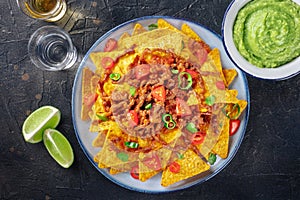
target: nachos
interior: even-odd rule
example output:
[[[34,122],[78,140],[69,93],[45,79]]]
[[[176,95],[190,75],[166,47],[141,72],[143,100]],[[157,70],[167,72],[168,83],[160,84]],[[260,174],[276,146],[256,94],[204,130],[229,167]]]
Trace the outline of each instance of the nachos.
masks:
[[[111,174],[124,173],[130,173],[132,177],[143,182],[160,173],[161,173],[161,185],[166,187],[197,175],[209,170],[214,163],[217,157],[224,159],[228,156],[230,137],[237,131],[240,122],[239,117],[247,105],[247,101],[238,99],[236,90],[228,89],[238,72],[233,69],[223,69],[220,58],[220,54],[217,48],[212,49],[185,23],[179,30],[163,19],[158,19],[157,24],[150,24],[148,29],[137,23],[132,33],[124,33],[119,39],[109,38],[102,52],[92,52],[90,57],[96,67],[94,72],[87,67],[83,69],[82,90],[82,120],[91,120],[90,131],[99,133],[93,142],[93,147],[102,147],[94,158],[100,168],[108,168]]]

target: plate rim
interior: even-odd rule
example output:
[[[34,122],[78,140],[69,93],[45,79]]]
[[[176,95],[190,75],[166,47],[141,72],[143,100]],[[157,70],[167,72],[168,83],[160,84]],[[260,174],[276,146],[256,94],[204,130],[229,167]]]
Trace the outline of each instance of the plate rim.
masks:
[[[236,145],[232,151],[232,155],[224,160],[224,164],[198,182],[196,181],[190,184],[184,185],[179,188],[173,188],[175,189],[156,191],[158,190],[147,190],[129,186],[122,183],[115,179],[102,169],[101,170],[98,166],[90,156],[86,148],[80,138],[76,122],[75,109],[75,95],[76,90],[75,86],[78,85],[79,78],[83,68],[88,58],[90,53],[98,46],[100,42],[104,41],[110,35],[115,31],[127,25],[141,21],[145,20],[158,19],[160,18],[165,19],[169,19],[179,21],[184,21],[195,25],[205,29],[216,36],[223,46],[225,48],[220,35],[215,32],[209,28],[199,23],[197,23],[187,19],[170,16],[163,16],[158,15],[154,16],[145,16],[133,19],[125,22],[111,29],[96,40],[95,42],[86,53],[83,58],[77,70],[74,81],[72,91],[72,100],[71,104],[72,108],[72,120],[75,133],[78,142],[81,148],[85,155],[95,168],[105,177],[112,182],[124,188],[134,191],[144,193],[154,194],[169,193],[177,191],[180,191],[205,182],[209,180],[222,171],[232,160],[235,156],[244,138],[249,118],[250,108],[250,94],[249,90],[248,83],[245,73],[237,67],[233,61],[234,66],[239,70],[246,89],[246,99],[248,103],[245,111],[244,122],[244,126],[242,131],[241,129],[241,136],[239,137]],[[225,56],[229,57],[228,55]]]

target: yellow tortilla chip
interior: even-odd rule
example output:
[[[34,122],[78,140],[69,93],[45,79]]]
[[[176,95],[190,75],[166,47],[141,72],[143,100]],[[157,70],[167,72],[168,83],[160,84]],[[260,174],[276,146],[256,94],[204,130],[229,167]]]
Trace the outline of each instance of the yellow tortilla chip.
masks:
[[[172,153],[173,152],[169,149],[165,148],[162,148],[147,154],[141,153],[139,155],[139,180],[144,181],[145,181],[157,174],[163,169],[167,166],[169,159]],[[153,166],[157,167],[159,169],[153,169]]]
[[[180,30],[179,30],[175,27],[163,19],[159,19],[158,18],[157,23],[159,29],[167,28],[167,29],[180,32]]]
[[[209,170],[210,166],[199,157],[196,153],[189,149],[185,153],[183,158],[176,161],[180,166],[180,170],[178,173],[174,173],[170,171],[169,167],[164,170],[162,174],[161,185],[165,187],[166,187],[175,183],[182,180],[192,177],[205,171]]]
[[[227,83],[223,74],[221,60],[219,49],[215,48],[209,52],[208,57],[213,60],[214,63],[216,68],[220,74],[221,79],[222,79],[225,84],[226,87],[228,87]]]
[[[118,43],[126,38],[130,37],[130,34],[126,32],[124,33],[120,36],[120,37],[118,41]]]
[[[102,130],[108,130],[115,135],[120,136],[122,135],[122,131],[119,127],[117,123],[117,122],[110,120],[109,121],[101,122],[99,125],[99,126],[101,129]]]
[[[240,100],[237,97],[238,91],[234,89],[233,90],[229,90],[227,89],[226,88],[225,95],[222,99],[218,99],[217,98],[216,103],[236,103]]]
[[[121,171],[113,168],[110,168],[109,172],[111,175],[115,175],[119,173],[121,173]]]
[[[96,138],[93,140],[92,145],[94,147],[103,147],[105,140],[106,136],[103,132],[99,132]]]
[[[84,98],[88,96],[89,95],[93,94],[96,91],[93,91],[91,86],[91,82],[90,82],[93,76],[94,76],[94,72],[89,69],[90,68],[85,67],[84,69],[83,67],[82,78],[82,101],[81,118],[84,122],[85,121],[90,119],[89,114],[90,110],[91,112],[91,105],[85,105],[84,100]]]
[[[228,154],[229,146],[229,118],[226,117],[223,122],[224,123],[222,129],[221,133],[220,134],[216,144],[214,146],[212,150],[215,154],[219,155],[220,157],[224,159],[227,158]]]
[[[138,24],[135,24],[132,35],[134,35],[132,36],[148,31],[145,29],[144,28],[141,24],[137,23]]]
[[[191,29],[191,27],[184,23],[181,28],[181,31],[189,37],[197,41],[203,41],[196,32],[195,33],[193,29]]]
[[[243,112],[247,106],[247,104],[248,104],[246,100],[239,100],[238,103],[240,107],[240,112],[238,116],[237,117],[238,119],[239,117]]]
[[[127,32],[123,33],[120,37],[118,41],[118,45],[116,50],[119,51],[125,48],[122,44],[124,44],[123,41],[124,40],[127,38],[130,38],[132,36],[128,33]]]
[[[169,144],[169,143],[173,142],[173,141],[181,136],[181,131],[178,129],[175,129],[171,130],[163,134],[160,134],[160,138],[164,140],[165,142]]]
[[[141,53],[146,49],[154,49],[159,48],[170,49],[175,53],[179,55],[180,55],[181,51],[182,51],[182,41],[187,40],[186,39],[186,36],[177,32],[166,29],[157,29],[146,33],[156,33],[157,37],[152,39],[150,37],[149,39],[143,38],[147,40],[142,43],[141,42],[141,40],[139,41],[141,44],[136,47],[137,52]],[[181,41],[181,42],[173,42],[175,41]]]
[[[139,180],[143,182],[144,182],[151,178],[160,172],[158,171],[148,171],[150,172],[145,172],[139,173]]]
[[[107,167],[110,167],[121,172],[130,171],[132,167],[136,162],[137,165],[138,154],[136,153],[130,153],[120,149],[112,142],[111,137],[116,138],[115,132],[114,132],[113,128],[118,130],[118,127],[112,127],[108,132],[102,149],[98,152],[94,159],[95,160],[104,165]]]
[[[146,48],[152,47],[152,42],[157,39],[174,33],[174,31],[167,29],[154,29],[156,30],[149,31],[135,35],[131,37],[126,38],[119,42],[120,46],[123,46],[125,50],[128,49],[129,49],[135,46],[140,47],[142,46]],[[161,39],[160,42],[163,42]]]
[[[99,79],[99,76],[94,76],[96,75],[92,76],[91,80],[90,81],[91,86],[89,87],[91,87],[91,91],[95,92],[96,91]]]
[[[110,58],[114,61],[119,57],[125,54],[125,53],[124,49],[123,51],[119,50],[121,51],[104,52],[92,52],[90,55],[90,57],[92,61],[96,67],[96,69],[95,74],[100,75],[98,76],[102,77],[104,69],[105,66],[102,65],[106,62],[102,62],[106,57]]]
[[[233,81],[237,75],[237,71],[234,69],[224,69],[222,70],[227,84],[228,87]]]
[[[154,176],[160,172],[159,170],[157,171],[149,169],[149,167],[148,167],[140,161],[139,164],[139,180],[143,182],[144,182]]]
[[[228,103],[226,107],[227,114],[232,118],[237,119],[242,114],[244,110],[247,106],[247,101],[245,100],[239,100],[236,102],[232,103]],[[238,105],[238,106],[236,105],[237,103]]]

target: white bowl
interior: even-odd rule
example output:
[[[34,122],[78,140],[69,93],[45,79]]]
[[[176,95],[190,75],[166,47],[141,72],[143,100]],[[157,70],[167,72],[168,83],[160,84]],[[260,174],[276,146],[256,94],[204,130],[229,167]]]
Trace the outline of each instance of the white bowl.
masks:
[[[283,65],[276,68],[261,68],[257,67],[250,63],[240,54],[235,45],[233,39],[233,28],[236,17],[240,9],[252,0],[233,0],[227,9],[224,15],[222,26],[223,43],[226,51],[231,60],[242,70],[248,74],[258,78],[273,80],[282,80],[290,78],[300,73],[300,56],[288,63]],[[295,0],[296,3],[300,5],[300,0]]]

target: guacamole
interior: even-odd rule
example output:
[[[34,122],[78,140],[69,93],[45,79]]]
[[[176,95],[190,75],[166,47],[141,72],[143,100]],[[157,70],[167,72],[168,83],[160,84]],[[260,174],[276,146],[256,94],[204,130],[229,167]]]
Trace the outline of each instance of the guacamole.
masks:
[[[248,3],[239,11],[233,29],[233,36],[234,42],[241,55],[255,66],[263,68],[275,68],[291,61],[300,55],[300,5],[299,5],[291,0],[253,0]]]

